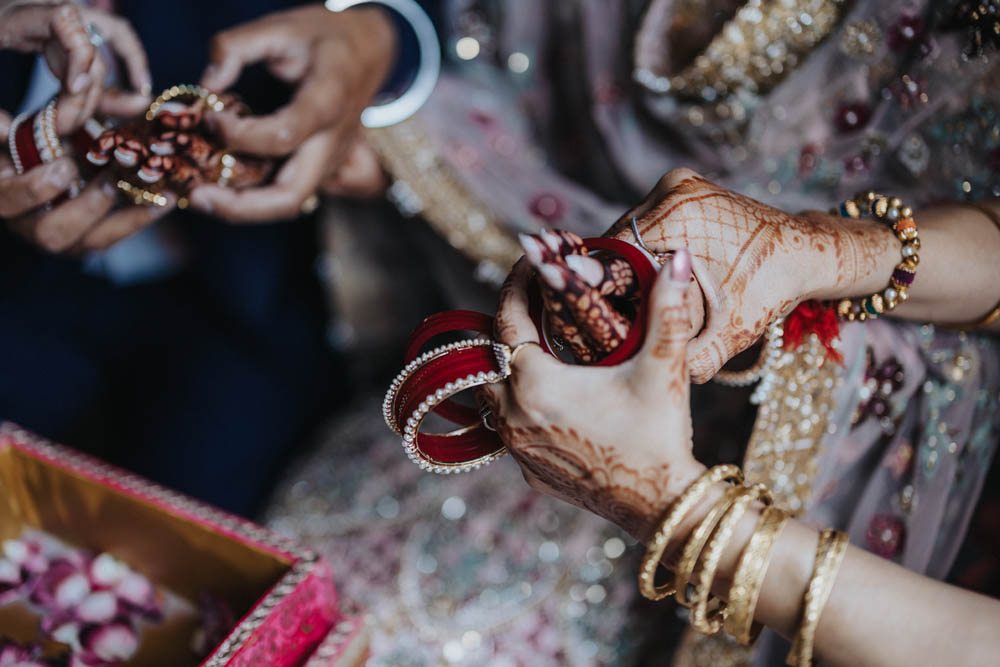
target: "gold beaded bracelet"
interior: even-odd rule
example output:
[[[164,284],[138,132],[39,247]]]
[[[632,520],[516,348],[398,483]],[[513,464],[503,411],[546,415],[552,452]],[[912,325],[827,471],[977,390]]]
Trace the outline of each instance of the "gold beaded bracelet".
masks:
[[[821,614],[828,600],[848,545],[848,536],[843,532],[827,529],[820,534],[812,574],[804,598],[802,618],[798,631],[786,661],[791,667],[811,667],[812,657],[816,632]]]
[[[841,216],[858,219],[866,212],[888,225],[900,240],[902,261],[895,267],[888,286],[883,290],[857,301],[847,298],[840,300],[836,308],[838,316],[848,321],[876,319],[878,315],[891,311],[908,298],[908,290],[914,281],[919,259],[920,241],[917,227],[912,217],[913,211],[897,197],[888,197],[868,190],[843,203],[838,211]]]
[[[708,607],[712,597],[710,593],[713,581],[725,548],[731,540],[736,526],[752,502],[760,500],[769,505],[773,500],[770,492],[762,483],[748,487],[744,487],[744,491],[727,509],[708,545],[691,599],[691,624],[694,629],[704,634],[714,634],[721,630],[728,610],[726,602],[720,602],[710,615]]]
[[[160,107],[164,104],[178,97],[196,97],[204,100],[211,110],[219,112],[224,110],[224,102],[214,93],[199,85],[183,84],[173,86],[163,91],[150,105],[145,115],[146,121],[152,121],[156,116]]]
[[[719,482],[727,481],[742,484],[743,476],[738,466],[728,464],[711,467],[700,476],[675,500],[661,523],[650,539],[639,569],[638,580],[638,587],[643,596],[654,601],[662,600],[677,591],[674,580],[658,586],[654,583],[656,571],[671,538],[687,515],[710,489]]]
[[[773,504],[765,509],[751,538],[740,557],[734,574],[729,596],[728,613],[725,620],[725,630],[743,645],[751,645],[758,637],[763,627],[761,623],[754,623],[755,611],[771,559],[777,536],[788,522],[791,515]]]

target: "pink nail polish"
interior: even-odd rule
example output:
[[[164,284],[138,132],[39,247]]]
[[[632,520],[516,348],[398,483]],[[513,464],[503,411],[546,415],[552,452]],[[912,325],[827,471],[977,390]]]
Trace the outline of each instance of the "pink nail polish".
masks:
[[[671,263],[670,270],[670,279],[675,282],[689,283],[691,275],[691,260],[689,252],[686,248],[682,248],[674,252]]]
[[[538,266],[543,260],[543,250],[540,243],[532,236],[527,234],[521,233],[518,238],[527,258],[531,264]]]
[[[547,264],[543,264],[538,269],[540,276],[549,286],[558,291],[563,291],[566,287],[566,282],[564,277],[560,271],[554,266]]]
[[[604,277],[604,268],[598,260],[580,255],[574,254],[570,254],[565,257],[566,264],[587,282],[590,286],[595,287],[599,285]]]

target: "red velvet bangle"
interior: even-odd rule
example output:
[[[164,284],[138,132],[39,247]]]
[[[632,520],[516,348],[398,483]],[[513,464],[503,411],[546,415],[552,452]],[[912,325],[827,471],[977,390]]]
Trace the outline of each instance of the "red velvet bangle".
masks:
[[[383,412],[387,425],[402,436],[405,452],[423,469],[439,473],[462,472],[477,469],[503,455],[506,451],[500,438],[485,426],[476,409],[450,400],[452,396],[464,390],[506,379],[510,375],[511,347],[485,338],[467,339],[442,345],[423,353],[419,351],[436,336],[465,332],[491,335],[493,327],[493,317],[472,311],[458,310],[435,314],[425,319],[411,335],[405,354],[406,366],[393,382],[383,402]],[[622,345],[595,365],[612,365],[630,358],[642,344],[646,327],[646,303],[658,269],[653,260],[641,250],[628,242],[606,238],[585,239],[586,246],[594,253],[613,253],[623,258],[632,266],[639,284],[640,303],[636,320]],[[542,340],[542,347],[552,355],[552,349],[545,337],[546,319],[537,283],[530,288],[531,314]],[[459,428],[453,432],[433,434],[419,432],[422,422],[431,411],[457,424]]]
[[[11,156],[18,174],[22,174],[37,166],[41,165],[43,161],[39,150],[35,142],[33,127],[36,115],[41,112],[37,112],[29,116],[21,115],[13,120],[13,125],[10,130],[9,143],[9,148]]]
[[[473,422],[464,424],[456,431],[444,434],[429,434],[420,432],[421,423],[428,414],[435,412],[446,399],[458,392],[502,380],[505,376],[501,368],[493,345],[455,349],[448,353],[434,358],[418,368],[399,388],[393,402],[393,410],[397,423],[403,425],[403,443],[407,454],[423,468],[439,473],[462,472],[478,468],[504,455],[505,449],[498,436],[485,428],[477,416]]]

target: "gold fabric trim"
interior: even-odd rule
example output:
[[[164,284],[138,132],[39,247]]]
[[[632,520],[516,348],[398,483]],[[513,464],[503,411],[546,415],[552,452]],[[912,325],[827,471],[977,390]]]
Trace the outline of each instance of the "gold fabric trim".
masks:
[[[394,180],[387,195],[405,216],[420,215],[452,246],[479,264],[477,276],[491,282],[500,283],[523,253],[513,233],[502,224],[502,217],[496,214],[465,185],[447,162],[439,155],[431,138],[417,117],[386,128],[366,129],[365,136]]]

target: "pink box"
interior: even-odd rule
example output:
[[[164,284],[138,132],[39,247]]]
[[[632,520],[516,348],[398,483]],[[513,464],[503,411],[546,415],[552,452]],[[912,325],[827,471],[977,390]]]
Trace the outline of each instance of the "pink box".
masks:
[[[350,651],[365,643],[363,623],[341,611],[328,564],[314,553],[283,536],[66,447],[52,444],[8,422],[0,427],[0,540],[18,536],[26,528],[40,529],[71,544],[97,552],[109,552],[184,599],[195,601],[200,592],[209,591],[225,600],[239,620],[226,637],[200,665],[204,667],[296,667],[315,655],[331,637],[339,638],[340,654],[326,645],[327,661],[317,665],[357,664],[342,661]],[[144,628],[139,652],[129,664],[180,667],[199,664],[187,645],[198,621],[191,619]],[[18,641],[36,641],[37,625],[20,611],[0,607],[0,627]]]

